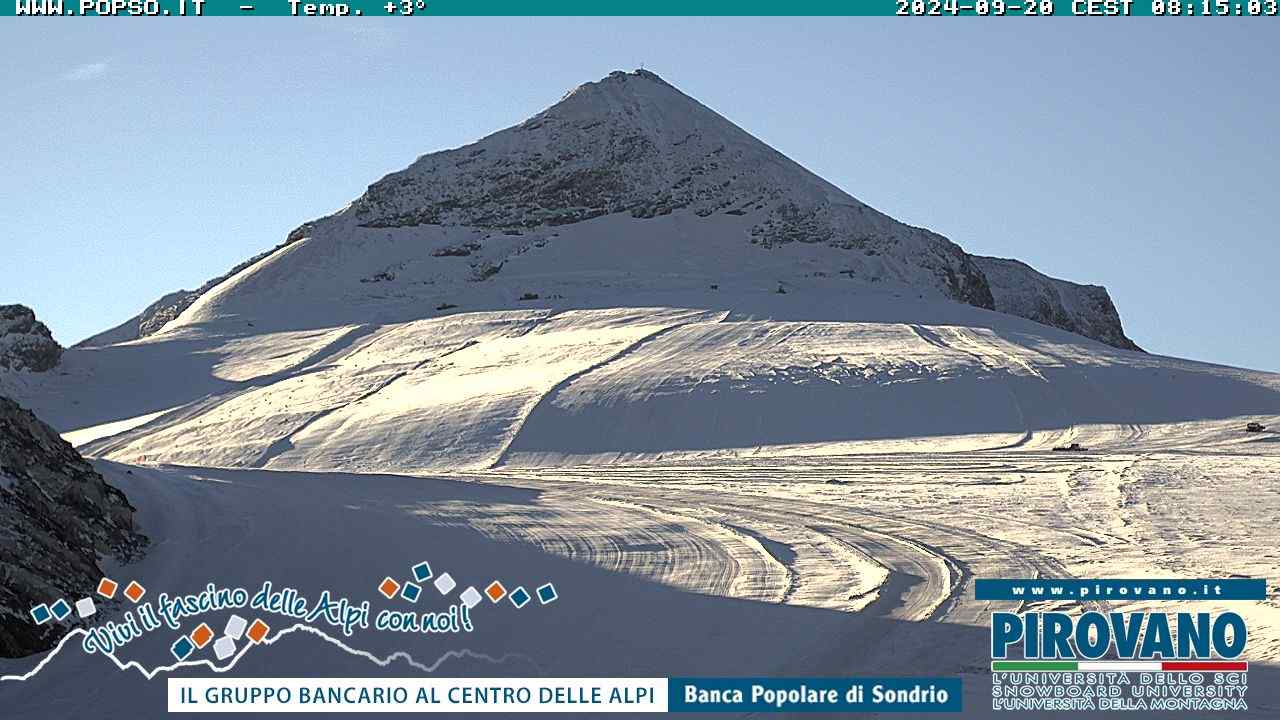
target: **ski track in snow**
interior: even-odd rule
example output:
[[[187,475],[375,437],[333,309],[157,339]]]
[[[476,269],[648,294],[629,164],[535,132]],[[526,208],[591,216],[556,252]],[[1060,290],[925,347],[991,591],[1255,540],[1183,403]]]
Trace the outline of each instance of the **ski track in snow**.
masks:
[[[623,347],[613,354],[589,366],[580,369],[566,376],[537,397],[522,410],[520,421],[513,427],[491,466],[495,468],[504,464],[512,446],[518,438],[525,424],[541,406],[553,401],[557,393],[568,387],[576,380],[615,362],[665,334],[685,326],[688,322],[680,322],[657,329],[637,339]],[[728,313],[723,311],[715,322],[721,322],[727,317]]]
[[[1050,600],[1031,603],[986,603],[973,599],[974,577],[1211,577],[1231,573],[1265,577],[1280,564],[1280,550],[1269,540],[1270,520],[1280,508],[1280,494],[1252,481],[1274,461],[1270,456],[1185,452],[1072,454],[1010,450],[963,453],[909,453],[836,457],[747,458],[556,468],[509,468],[451,473],[454,482],[369,475],[327,479],[322,473],[135,467],[128,489],[150,523],[151,508],[169,508],[147,563],[162,570],[197,547],[230,540],[217,518],[249,513],[241,532],[270,532],[254,521],[276,515],[306,487],[306,503],[293,512],[301,519],[321,517],[284,534],[300,547],[310,548],[333,523],[315,510],[352,505],[350,534],[399,523],[452,533],[419,541],[391,527],[389,536],[427,547],[455,547],[461,529],[510,547],[529,547],[612,573],[650,579],[663,587],[762,606],[820,610],[866,620],[838,631],[821,630],[767,667],[752,666],[747,671],[825,675],[909,667],[913,673],[962,674],[981,688],[985,630],[991,610],[1028,607],[1043,610],[1078,606]],[[702,620],[682,631],[680,645],[661,644],[653,666],[608,665],[611,674],[637,673],[672,663],[672,650],[715,654],[681,670],[727,666],[736,646]],[[1270,602],[1226,607],[1244,613],[1250,629],[1250,660],[1262,671],[1280,657],[1280,607]],[[591,644],[617,642],[597,627],[580,641],[565,638],[535,652],[548,677],[582,672],[580,653]],[[401,659],[423,673],[440,666],[393,652],[354,651],[340,641],[330,646],[384,666]],[[526,649],[520,624],[504,630],[499,647],[473,651],[496,661],[523,659],[501,653]],[[362,552],[346,560],[323,551],[338,573],[368,584],[374,574]],[[588,614],[627,601],[602,589],[599,596],[578,598]],[[977,638],[953,645],[942,639],[949,628],[971,628]],[[1100,607],[1113,610],[1153,609],[1153,603],[1113,602]],[[63,673],[52,652],[41,661],[41,675]],[[1276,708],[1261,687],[1252,708]],[[643,643],[628,650],[633,663],[647,656]],[[716,615],[730,618],[744,607],[726,604]],[[109,475],[118,482],[126,466],[107,464]],[[595,584],[566,585],[573,592],[590,593]],[[911,627],[936,628],[938,634],[913,634]],[[215,672],[231,672],[232,666],[204,665]],[[158,667],[152,674],[190,665]]]

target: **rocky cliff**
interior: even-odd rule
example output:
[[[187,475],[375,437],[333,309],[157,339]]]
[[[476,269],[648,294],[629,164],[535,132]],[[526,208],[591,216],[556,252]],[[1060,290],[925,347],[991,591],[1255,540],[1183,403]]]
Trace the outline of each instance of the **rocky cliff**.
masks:
[[[988,279],[992,292],[996,310],[1080,334],[1119,348],[1141,350],[1125,333],[1118,313],[1106,289],[1100,286],[1078,284],[1049,277],[1017,260],[974,256],[974,260]]]
[[[67,623],[34,624],[29,611],[33,606],[65,597],[70,604],[91,594],[102,575],[98,559],[107,555],[126,560],[135,555],[146,541],[133,529],[133,509],[121,491],[107,484],[101,475],[50,427],[8,398],[0,397],[0,579],[0,657],[20,657],[50,648],[67,630]]]

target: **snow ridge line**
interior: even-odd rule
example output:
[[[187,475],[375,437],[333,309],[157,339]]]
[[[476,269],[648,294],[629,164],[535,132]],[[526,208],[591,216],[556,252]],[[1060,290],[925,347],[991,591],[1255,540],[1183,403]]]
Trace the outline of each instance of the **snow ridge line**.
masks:
[[[394,383],[412,373],[428,365],[479,344],[478,340],[470,339],[459,346],[448,350],[438,355],[421,360],[405,370],[393,374],[383,382],[352,400],[315,413],[289,432],[271,443],[254,462],[250,467],[265,468],[272,459],[294,448],[293,439],[317,422],[339,410],[350,407],[366,400],[381,392]]]
[[[682,322],[676,322],[636,339],[608,357],[570,374],[556,383],[529,405],[522,418],[506,440],[494,461],[487,468],[496,470],[504,465],[516,440],[527,422],[542,405],[576,380],[602,368],[615,361],[633,352],[640,347],[668,333],[688,325],[708,321],[704,314]],[[715,322],[723,322],[729,315],[729,311],[723,311]]]
[[[319,371],[324,362],[356,346],[359,341],[377,332],[382,326],[370,323],[351,326],[345,333],[313,351],[293,365],[274,372],[240,381],[228,381],[231,387],[210,393],[170,409],[142,424],[83,443],[76,450],[96,458],[120,451],[124,444],[196,417],[236,398],[282,381]]]
[[[310,625],[298,623],[277,633],[259,644],[271,645],[283,637],[299,631],[316,635],[347,653],[367,660],[381,667],[387,667],[397,660],[403,660],[413,667],[427,673],[433,673],[448,659],[470,658],[498,665],[514,660],[523,660],[537,668],[537,663],[527,656],[519,653],[508,653],[498,658],[468,649],[450,650],[428,665],[421,664],[405,651],[397,651],[381,659],[367,651],[356,649]],[[254,645],[245,645],[225,666],[218,666],[212,660],[183,661],[149,670],[136,661],[122,662],[112,653],[104,653],[120,671],[136,670],[148,680],[154,679],[157,675],[174,671],[181,668],[205,666],[215,673],[228,673]],[[61,652],[71,639],[88,635],[88,629],[78,628],[66,634],[56,647],[31,670],[24,674],[0,676],[0,681],[24,682],[34,677]]]
[[[949,342],[937,331],[920,324],[910,323],[906,326],[923,341],[942,350],[956,352],[972,358],[989,371],[1002,373],[1011,381],[1014,377],[1007,367],[991,364],[983,353],[987,351],[978,340],[957,329],[951,329],[949,334],[954,343]],[[1035,434],[1026,419],[1026,414],[1012,383],[1004,383],[1005,388],[1016,411],[1023,429],[1022,435],[1016,441],[988,449],[995,450],[1005,450],[1027,446],[1034,438]],[[1043,382],[1050,384],[1048,380],[1030,364],[1013,354],[992,348],[990,352],[1000,359],[1017,365],[1027,370],[1030,375]]]

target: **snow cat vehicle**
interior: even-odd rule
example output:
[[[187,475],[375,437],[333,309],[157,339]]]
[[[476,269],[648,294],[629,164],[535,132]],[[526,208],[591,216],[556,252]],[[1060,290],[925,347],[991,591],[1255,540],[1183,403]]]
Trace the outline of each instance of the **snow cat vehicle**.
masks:
[[[1078,443],[1071,443],[1069,446],[1055,447],[1052,450],[1060,452],[1084,452],[1088,449],[1083,447]]]
[[[1267,427],[1255,422],[1251,422],[1246,425],[1246,432],[1260,432],[1264,431]]]

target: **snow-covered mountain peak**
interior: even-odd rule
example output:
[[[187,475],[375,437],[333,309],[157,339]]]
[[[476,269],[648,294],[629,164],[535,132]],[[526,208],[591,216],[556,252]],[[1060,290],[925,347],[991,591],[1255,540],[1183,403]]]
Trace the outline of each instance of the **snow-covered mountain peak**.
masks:
[[[338,322],[401,321],[430,316],[441,308],[490,309],[520,307],[533,296],[556,298],[558,306],[597,307],[640,301],[661,305],[679,300],[702,307],[732,307],[741,293],[814,292],[816,296],[853,296],[867,291],[954,302],[1015,314],[1132,349],[1106,293],[1079,300],[1080,287],[1056,281],[1022,266],[985,266],[942,235],[900,222],[860,202],[649,71],[617,72],[580,86],[529,119],[466,146],[423,155],[406,168],[383,177],[340,212],[299,226],[275,252],[252,260],[227,275],[86,343],[116,342],[146,334],[159,325],[172,328],[224,318],[255,319],[277,329],[327,326]],[[688,292],[726,291],[690,300]]]
[[[637,70],[633,72],[614,71],[601,80],[583,84],[566,94],[559,102],[518,125],[516,129],[532,135],[521,138],[521,142],[542,145],[538,150],[546,150],[549,146],[538,142],[539,136],[562,143],[566,132],[579,132],[583,139],[595,139],[606,133],[642,139],[650,153],[610,159],[623,161],[670,156],[720,154],[732,151],[740,152],[737,158],[779,163],[796,176],[791,181],[807,174],[806,184],[819,186],[825,194],[842,195],[837,189],[795,164],[730,121],[649,71]],[[537,133],[548,128],[559,129],[561,133]]]
[[[673,100],[673,96],[678,96],[687,102],[692,100],[652,71],[639,69],[632,71],[615,70],[599,80],[582,83],[564,94],[558,103],[548,110],[563,106],[572,98],[574,102],[573,107],[589,112],[592,105],[598,107],[609,102],[623,101],[627,98],[636,99],[646,97],[653,99],[664,98],[668,101]]]
[[[570,91],[561,101],[525,121],[463,148],[425,155],[410,166],[375,183],[353,206],[363,225],[376,227],[436,224],[492,227],[530,227],[565,224],[620,211],[644,218],[688,208],[703,217],[715,212],[747,212],[787,205],[810,210],[830,206],[866,211],[866,207],[648,71],[618,72]],[[761,242],[787,242],[760,227]]]
[[[649,72],[617,73],[577,88],[558,103],[519,124],[464,147],[422,156],[406,169],[378,180],[342,214],[300,228],[292,238],[350,236],[358,229],[465,228],[506,233],[569,226],[608,216],[641,221],[674,214],[691,221],[685,226],[692,237],[679,254],[665,258],[666,271],[692,264],[708,269],[730,265],[746,271],[757,267],[769,283],[815,272],[798,268],[798,250],[780,250],[792,245],[822,248],[817,272],[856,281],[897,283],[936,296],[987,308],[994,305],[983,275],[959,247],[937,234],[907,226],[863,204]],[[649,261],[668,249],[658,242],[620,246],[631,233],[596,229],[595,244],[614,246],[615,267],[591,267],[592,272],[629,272],[638,255]],[[789,264],[792,270],[779,273],[776,266]],[[730,256],[721,240],[731,240]]]

